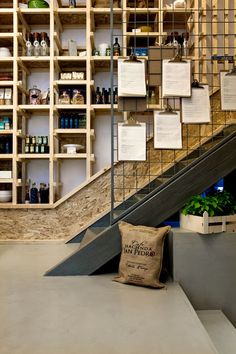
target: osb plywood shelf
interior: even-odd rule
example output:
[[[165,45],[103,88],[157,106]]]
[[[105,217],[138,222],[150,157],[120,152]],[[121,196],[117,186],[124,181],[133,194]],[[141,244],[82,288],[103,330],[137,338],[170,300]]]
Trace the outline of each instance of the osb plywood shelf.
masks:
[[[97,132],[93,129],[94,118],[108,115],[112,108],[110,104],[93,104],[94,86],[94,74],[103,72],[110,73],[110,56],[94,56],[95,43],[97,45],[96,31],[101,29],[109,31],[110,21],[110,7],[93,7],[93,1],[86,1],[86,6],[74,8],[65,7],[64,3],[60,0],[50,1],[50,8],[40,9],[19,8],[16,0],[12,4],[12,8],[0,8],[0,13],[7,23],[9,29],[0,28],[0,46],[10,46],[12,57],[0,57],[0,72],[11,72],[13,77],[6,81],[0,81],[0,87],[13,87],[13,105],[0,106],[1,117],[7,114],[12,116],[13,126],[11,130],[0,131],[0,135],[10,135],[12,139],[12,154],[0,154],[0,160],[10,160],[12,168],[12,202],[6,205],[0,204],[0,208],[20,208],[37,209],[50,208],[56,205],[59,200],[67,200],[72,194],[60,195],[63,183],[60,179],[62,161],[67,159],[76,164],[81,159],[85,167],[84,175],[86,176],[85,184],[92,180],[94,175],[93,163],[95,159],[93,141]],[[118,59],[127,57],[128,42],[134,42],[135,37],[139,40],[148,36],[153,42],[166,36],[163,19],[173,15],[177,21],[189,18],[193,10],[189,8],[175,11],[165,9],[161,0],[147,8],[138,8],[128,7],[131,2],[123,1],[121,8],[113,8],[115,26],[122,33],[123,43],[121,55],[112,57],[116,68]],[[24,196],[27,186],[27,167],[38,160],[45,160],[39,163],[47,164],[50,190],[49,205],[24,204]],[[50,144],[50,152],[46,154],[24,154],[25,140],[29,133],[27,129],[28,123],[32,124],[34,117],[48,119],[47,127]],[[29,89],[28,85],[30,74],[43,71],[48,73],[49,80],[50,102],[46,105],[29,105]],[[50,44],[50,49],[47,56],[26,56],[25,39],[28,32],[45,31],[49,34]],[[85,93],[85,104],[81,105],[67,104],[58,104],[60,91],[66,86],[81,86]],[[132,33],[129,20],[136,15],[144,17],[151,16],[156,19],[157,25],[154,32]],[[69,56],[68,46],[62,32],[69,29],[84,30],[85,41],[82,47],[77,47],[77,55]],[[71,110],[73,114],[86,115],[86,126],[82,129],[59,129],[59,118],[61,114],[69,115]],[[84,139],[85,153],[70,154],[58,153],[60,141],[64,139]],[[86,80],[60,80],[60,72],[84,72]],[[160,109],[160,105],[149,105],[148,110]],[[124,114],[117,111],[119,105],[113,104],[115,114]],[[190,6],[197,4],[196,0]],[[86,56],[80,56],[81,51]],[[19,184],[19,174],[21,179]]]

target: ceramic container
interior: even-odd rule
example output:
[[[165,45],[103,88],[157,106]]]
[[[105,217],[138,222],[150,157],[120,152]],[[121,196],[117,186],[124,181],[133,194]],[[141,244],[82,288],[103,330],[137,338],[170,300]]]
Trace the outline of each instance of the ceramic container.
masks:
[[[11,57],[11,53],[9,49],[5,47],[0,47],[0,57]]]
[[[0,190],[0,203],[3,203],[10,202],[12,198],[12,191],[10,190]]]

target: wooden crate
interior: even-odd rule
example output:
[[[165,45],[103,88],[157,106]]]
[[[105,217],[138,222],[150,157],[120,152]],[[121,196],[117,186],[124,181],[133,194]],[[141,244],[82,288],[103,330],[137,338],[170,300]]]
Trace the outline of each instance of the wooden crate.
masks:
[[[187,215],[185,215],[181,214],[180,219],[180,227],[186,229],[194,231],[203,234],[207,234],[225,232],[236,232],[236,214],[232,215],[212,217],[209,217],[208,213],[204,212],[203,216]]]

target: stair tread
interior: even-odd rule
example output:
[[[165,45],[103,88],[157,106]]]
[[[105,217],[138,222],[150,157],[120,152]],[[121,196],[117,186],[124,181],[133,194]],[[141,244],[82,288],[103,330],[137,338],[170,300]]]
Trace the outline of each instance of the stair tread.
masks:
[[[236,330],[235,328],[221,310],[203,310],[201,311],[197,311],[198,316],[205,327],[216,348],[220,354],[235,354],[236,350]]]

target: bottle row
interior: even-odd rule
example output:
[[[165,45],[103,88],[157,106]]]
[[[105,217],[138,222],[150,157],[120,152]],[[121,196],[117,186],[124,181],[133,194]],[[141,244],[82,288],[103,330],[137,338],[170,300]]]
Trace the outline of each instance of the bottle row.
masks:
[[[86,115],[82,113],[63,113],[65,114],[61,114],[59,118],[59,128],[62,129],[85,129],[86,127]]]
[[[106,88],[102,88],[102,91],[100,91],[100,87],[97,87],[94,95],[94,99],[93,100],[95,104],[111,104],[111,88],[105,89]],[[118,91],[117,86],[113,91],[113,103],[116,104],[118,103]]]
[[[48,56],[50,53],[50,41],[48,36],[46,32],[38,33],[39,32],[36,32],[32,33],[27,33],[26,38],[26,55],[29,56]]]
[[[36,183],[32,183],[32,187],[29,189],[27,189],[25,197],[25,202],[26,204],[33,203],[31,204],[36,204],[40,203],[45,204],[49,203],[49,186],[48,186],[44,183],[40,183],[40,185],[39,189],[37,188]]]
[[[8,136],[1,136],[0,143],[0,154],[11,154],[12,152],[12,137],[7,135]]]
[[[25,147],[24,151],[27,155],[29,153],[33,153],[40,154],[49,153],[48,136],[31,136],[27,135],[25,139]]]

